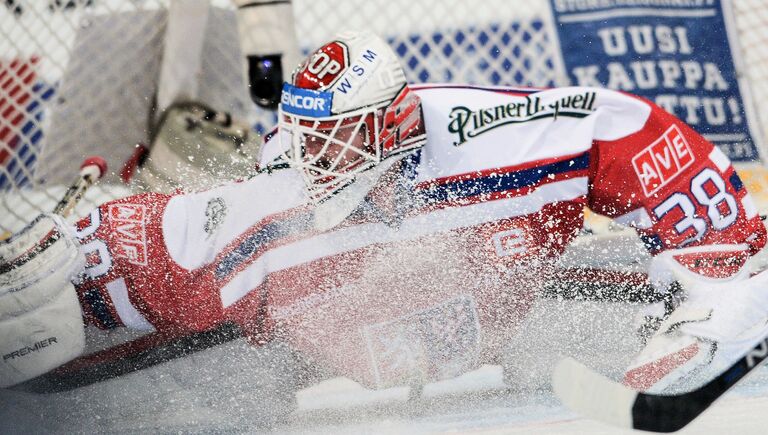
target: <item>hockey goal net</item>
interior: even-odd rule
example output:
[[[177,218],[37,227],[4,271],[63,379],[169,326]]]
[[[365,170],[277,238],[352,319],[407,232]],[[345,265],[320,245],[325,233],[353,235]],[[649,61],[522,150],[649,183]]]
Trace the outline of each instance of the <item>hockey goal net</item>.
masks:
[[[148,142],[148,127],[162,65],[165,34],[174,7],[182,11],[205,4],[206,14],[200,28],[203,39],[199,62],[192,66],[200,79],[198,93],[208,104],[250,122],[257,130],[273,123],[274,114],[257,109],[250,101],[242,74],[234,9],[228,0],[7,0],[0,5],[0,233],[17,231],[38,213],[52,208],[84,157],[93,154],[105,156],[112,173],[77,207],[77,215],[83,215],[99,202],[128,193],[117,172],[133,152],[136,144]],[[552,86],[569,84],[560,61],[549,0],[469,2],[465,0],[293,0],[297,36],[304,51],[316,46],[343,28],[367,28],[385,37],[400,57],[411,82],[458,82],[475,84]],[[749,77],[751,101],[759,103],[768,99],[768,4],[763,0],[741,0],[732,2],[743,63],[738,72]],[[768,107],[757,104],[758,125],[768,129]]]

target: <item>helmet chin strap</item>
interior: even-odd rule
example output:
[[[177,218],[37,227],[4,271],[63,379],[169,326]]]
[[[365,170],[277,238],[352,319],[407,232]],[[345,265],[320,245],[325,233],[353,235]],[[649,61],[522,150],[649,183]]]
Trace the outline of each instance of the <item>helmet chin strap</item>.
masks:
[[[316,206],[314,215],[315,227],[321,231],[326,231],[338,225],[352,213],[362,202],[365,197],[375,185],[383,174],[389,170],[394,164],[402,160],[409,153],[404,153],[384,160],[374,167],[357,175],[352,183],[346,186],[340,191],[326,200]]]

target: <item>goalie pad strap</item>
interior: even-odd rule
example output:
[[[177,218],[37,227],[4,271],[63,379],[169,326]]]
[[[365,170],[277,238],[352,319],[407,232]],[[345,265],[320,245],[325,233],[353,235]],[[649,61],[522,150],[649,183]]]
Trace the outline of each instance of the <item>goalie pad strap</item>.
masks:
[[[52,230],[36,245],[31,248],[31,249],[20,256],[7,262],[0,263],[0,274],[3,274],[19,267],[33,259],[40,253],[49,247],[59,239],[62,235],[56,230]]]

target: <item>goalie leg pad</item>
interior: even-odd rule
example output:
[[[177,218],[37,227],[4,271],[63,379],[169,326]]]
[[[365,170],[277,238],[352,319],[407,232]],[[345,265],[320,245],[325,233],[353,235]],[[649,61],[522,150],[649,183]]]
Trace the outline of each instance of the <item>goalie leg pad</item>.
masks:
[[[3,332],[3,337],[0,343],[0,388],[8,387],[43,374],[79,356],[85,347],[85,337],[79,304],[73,284],[69,284],[66,288],[61,289],[57,297],[35,310],[0,322],[0,328]]]
[[[42,374],[80,355],[85,347],[84,327],[79,302],[71,279],[83,269],[84,259],[79,249],[79,244],[70,232],[66,223],[60,217],[43,215],[10,240],[0,244],[0,349],[0,387],[8,387]]]

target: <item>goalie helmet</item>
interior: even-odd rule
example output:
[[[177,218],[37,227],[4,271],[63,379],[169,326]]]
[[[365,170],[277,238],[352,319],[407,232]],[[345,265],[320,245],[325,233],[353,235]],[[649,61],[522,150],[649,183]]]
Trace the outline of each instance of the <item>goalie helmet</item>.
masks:
[[[340,35],[311,54],[293,74],[291,83],[284,83],[279,111],[279,129],[282,148],[287,149],[292,166],[300,170],[305,180],[311,199],[318,203],[327,199],[354,181],[359,174],[376,166],[382,161],[422,146],[426,140],[420,100],[408,87],[404,73],[395,54],[383,40],[368,32],[347,32]]]

